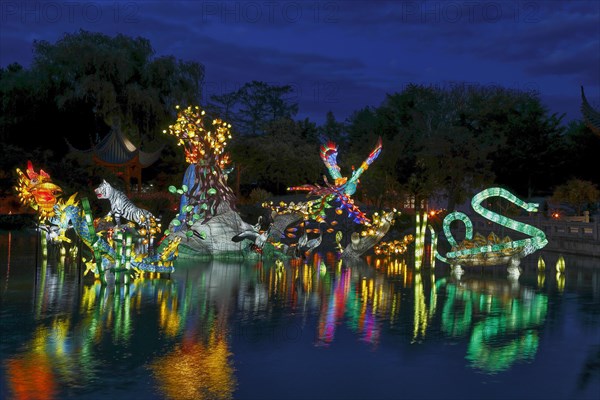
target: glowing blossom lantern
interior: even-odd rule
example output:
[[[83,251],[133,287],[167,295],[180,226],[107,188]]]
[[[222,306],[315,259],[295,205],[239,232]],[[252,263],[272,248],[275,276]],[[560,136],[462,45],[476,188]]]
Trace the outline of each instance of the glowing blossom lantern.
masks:
[[[184,175],[181,187],[169,186],[169,192],[181,195],[179,207],[179,211],[171,222],[165,234],[181,231],[189,238],[195,235],[203,239],[207,233],[193,229],[195,222],[206,223],[219,213],[223,212],[221,205],[230,209],[235,209],[235,196],[232,189],[227,185],[227,175],[231,172],[229,155],[225,151],[228,142],[231,138],[231,125],[217,118],[208,121],[206,112],[198,106],[190,106],[182,110],[177,105],[178,112],[177,121],[163,132],[176,137],[178,146],[183,146],[186,160],[189,164]]]
[[[224,152],[228,140],[232,139],[231,132],[231,124],[218,119],[213,119],[210,124],[205,122],[206,112],[197,106],[190,106],[182,110],[177,106],[175,108],[179,110],[175,124],[169,126],[168,133],[166,129],[162,132],[175,136],[178,140],[177,145],[184,147],[186,160],[189,164],[197,164],[204,160],[211,162],[217,162],[221,168],[225,168],[230,162],[228,154]]]

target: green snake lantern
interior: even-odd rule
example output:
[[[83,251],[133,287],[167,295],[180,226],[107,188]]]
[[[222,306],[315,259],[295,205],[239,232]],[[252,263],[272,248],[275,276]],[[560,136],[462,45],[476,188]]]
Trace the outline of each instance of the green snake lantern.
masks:
[[[492,197],[500,197],[521,208],[528,212],[538,212],[538,203],[528,203],[520,199],[506,189],[495,187],[483,190],[472,198],[471,205],[474,211],[488,221],[523,234],[528,237],[517,240],[512,240],[507,236],[502,240],[492,233],[486,238],[480,235],[473,236],[473,224],[471,220],[466,214],[456,211],[447,215],[443,222],[443,230],[446,238],[451,247],[451,251],[442,256],[436,250],[436,257],[440,260],[449,264],[460,273],[462,266],[487,266],[508,264],[508,271],[510,276],[517,276],[521,273],[519,267],[521,259],[544,247],[548,242],[545,233],[540,229],[523,222],[517,221],[493,211],[487,209],[480,204]],[[461,221],[465,227],[465,240],[459,244],[451,232],[451,224],[455,221]]]

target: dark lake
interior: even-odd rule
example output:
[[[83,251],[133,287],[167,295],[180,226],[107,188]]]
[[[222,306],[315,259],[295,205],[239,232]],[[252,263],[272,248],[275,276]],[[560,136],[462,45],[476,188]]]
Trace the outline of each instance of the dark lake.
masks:
[[[40,257],[36,261],[36,235],[28,231],[0,232],[0,397],[20,399],[271,399],[600,399],[600,259],[564,255],[566,272],[558,277],[554,268],[559,254],[539,251],[525,259],[519,279],[509,279],[504,267],[466,269],[460,280],[453,277],[444,263],[416,271],[411,257],[388,260],[368,257],[356,263],[340,263],[332,253],[314,255],[308,262],[248,261],[244,262],[176,260],[176,272],[169,277],[139,279],[128,284],[102,286],[89,276],[79,280],[77,262],[61,259],[53,248],[45,261]],[[540,254],[547,263],[544,274],[536,270]]]

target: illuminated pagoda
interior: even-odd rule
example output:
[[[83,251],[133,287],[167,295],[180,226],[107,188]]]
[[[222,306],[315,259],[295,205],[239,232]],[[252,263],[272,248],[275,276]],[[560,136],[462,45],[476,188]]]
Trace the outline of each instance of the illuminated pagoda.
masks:
[[[154,152],[145,152],[136,147],[122,132],[119,128],[113,127],[110,133],[104,138],[87,150],[81,150],[77,149],[67,142],[71,153],[76,155],[86,163],[92,162],[97,165],[107,168],[125,181],[127,190],[129,192],[132,177],[137,181],[137,187],[138,193],[141,189],[141,179],[142,169],[149,167],[158,160],[163,149],[161,148]]]
[[[595,134],[600,135],[600,112],[592,108],[586,99],[583,86],[581,86],[581,95],[582,99],[581,110],[585,123]]]

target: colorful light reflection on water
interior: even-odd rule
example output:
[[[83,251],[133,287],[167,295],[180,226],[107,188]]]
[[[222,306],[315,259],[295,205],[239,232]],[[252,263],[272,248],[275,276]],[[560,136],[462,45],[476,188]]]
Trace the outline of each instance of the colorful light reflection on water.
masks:
[[[104,286],[90,280],[77,278],[78,265],[50,249],[48,258],[36,260],[34,237],[21,233],[0,233],[2,277],[0,315],[2,327],[0,393],[5,398],[91,398],[106,397],[196,399],[264,398],[596,398],[600,390],[600,266],[598,260],[566,259],[566,272],[558,277],[551,268],[538,274],[534,257],[518,280],[508,278],[503,268],[488,271],[470,270],[460,279],[453,278],[447,269],[414,268],[414,260],[367,257],[364,262],[347,263],[337,260],[334,254],[315,255],[308,261],[230,263],[219,261],[201,263],[180,260],[171,278],[140,279],[126,285]],[[546,254],[549,266],[558,255]]]

